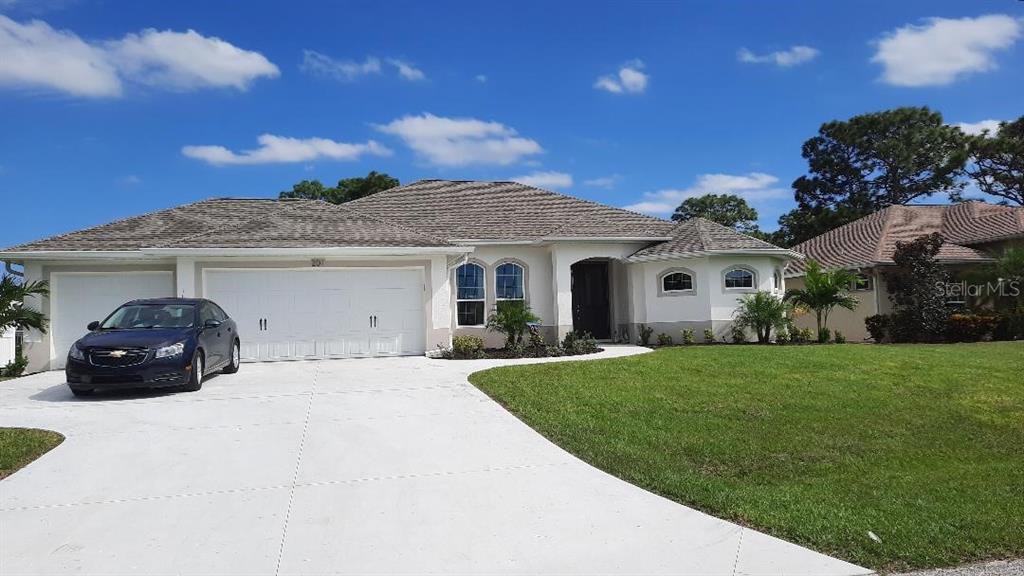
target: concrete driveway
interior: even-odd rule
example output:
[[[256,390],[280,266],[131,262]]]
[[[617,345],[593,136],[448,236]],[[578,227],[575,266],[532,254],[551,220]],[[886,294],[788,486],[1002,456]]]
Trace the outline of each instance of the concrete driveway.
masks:
[[[0,574],[322,574],[329,573],[788,574],[863,574],[869,571],[678,505],[594,469],[548,442],[466,382],[466,376],[477,369],[510,362],[396,358],[244,365],[237,375],[211,377],[199,393],[104,395],[84,400],[73,399],[59,373],[44,373],[0,384],[0,426],[27,426],[59,430],[68,438],[55,450],[0,483]],[[602,356],[633,354],[644,349],[612,346]]]

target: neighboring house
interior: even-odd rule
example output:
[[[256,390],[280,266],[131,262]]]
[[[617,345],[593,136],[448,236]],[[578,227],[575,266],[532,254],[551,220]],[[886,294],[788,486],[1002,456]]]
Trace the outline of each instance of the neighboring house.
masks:
[[[953,280],[992,261],[994,256],[1010,245],[1024,245],[1024,207],[1010,207],[970,201],[951,205],[900,205],[890,207],[830,231],[793,247],[809,260],[816,260],[826,268],[845,268],[858,272],[858,280],[851,290],[861,304],[853,312],[842,309],[834,310],[829,319],[829,328],[841,331],[848,339],[856,341],[870,338],[864,324],[865,317],[893,312],[883,275],[884,269],[893,265],[892,258],[897,242],[907,242],[932,233],[939,233],[946,239],[936,259],[948,265]],[[802,288],[805,262],[794,261],[786,270],[787,282],[790,288]],[[798,319],[798,326],[813,328],[814,320],[811,314]],[[955,293],[948,299],[951,306],[967,303],[967,297],[959,297]]]
[[[501,338],[483,328],[488,314],[498,300],[524,300],[540,318],[547,338],[560,338],[572,330],[588,331],[600,339],[635,339],[639,323],[677,337],[683,328],[727,334],[738,296],[760,289],[783,292],[783,268],[799,255],[702,219],[675,223],[515,183],[424,180],[341,205],[306,200],[212,199],[131,218],[2,250],[0,259],[24,264],[26,280],[49,280],[52,295],[37,304],[52,320],[48,334],[27,333],[24,345],[32,370],[62,367],[69,346],[85,332],[85,326],[130,299],[173,295],[211,298],[237,320],[246,360],[424,354],[450,342],[452,334],[481,334],[498,346]]]

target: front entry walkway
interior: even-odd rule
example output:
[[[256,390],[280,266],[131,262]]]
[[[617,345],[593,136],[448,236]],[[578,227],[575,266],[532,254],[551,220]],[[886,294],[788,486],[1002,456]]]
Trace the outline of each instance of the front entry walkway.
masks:
[[[588,466],[535,433],[465,381],[469,372],[505,362],[434,360],[418,357],[243,365],[238,375],[211,377],[199,393],[103,395],[85,400],[74,399],[63,384],[63,373],[44,373],[0,384],[0,425],[48,428],[67,435],[64,444],[0,483],[0,567],[3,574],[325,574],[329,573],[646,574],[865,574],[866,570],[684,507],[635,487]],[[611,347],[603,356],[638,353],[638,347]]]

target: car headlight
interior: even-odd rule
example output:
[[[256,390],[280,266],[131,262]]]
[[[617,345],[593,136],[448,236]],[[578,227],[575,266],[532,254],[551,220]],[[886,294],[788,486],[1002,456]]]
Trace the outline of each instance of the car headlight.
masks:
[[[165,358],[179,356],[183,354],[184,348],[184,342],[180,342],[169,346],[158,348],[155,355],[155,358]]]
[[[83,351],[79,348],[78,348],[77,344],[73,344],[70,349],[69,356],[74,359],[79,360],[86,360]]]

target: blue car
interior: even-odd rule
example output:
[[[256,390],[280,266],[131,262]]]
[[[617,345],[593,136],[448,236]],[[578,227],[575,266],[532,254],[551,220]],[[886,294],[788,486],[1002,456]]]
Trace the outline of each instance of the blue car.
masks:
[[[91,322],[88,326],[89,333],[74,343],[70,349],[65,370],[68,385],[75,396],[86,396],[101,388],[148,388],[181,387],[189,391],[199,391],[204,376],[219,370],[225,373],[238,372],[240,360],[240,342],[236,324],[216,303],[205,299],[164,298],[135,300],[122,305],[101,322]]]

